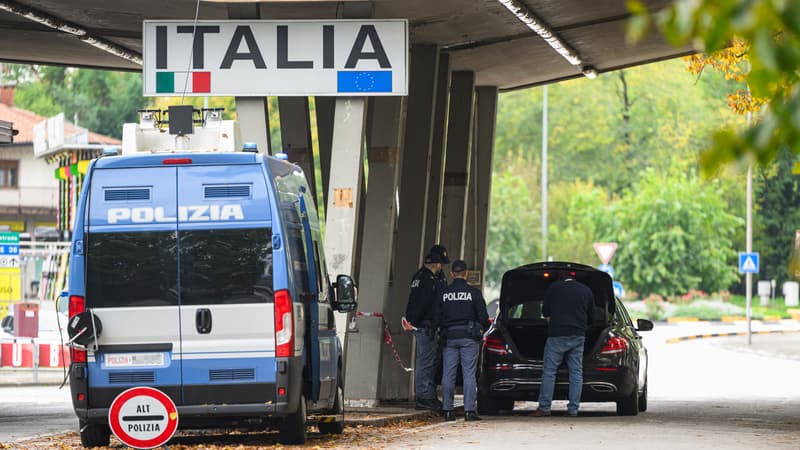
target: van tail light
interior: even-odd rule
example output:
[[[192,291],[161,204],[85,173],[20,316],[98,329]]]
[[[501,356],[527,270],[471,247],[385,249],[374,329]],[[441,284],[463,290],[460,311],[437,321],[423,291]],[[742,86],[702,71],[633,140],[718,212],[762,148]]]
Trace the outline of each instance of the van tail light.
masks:
[[[600,351],[600,355],[613,355],[623,353],[627,351],[628,345],[627,341],[623,338],[619,337],[611,337]]]
[[[505,355],[509,353],[508,347],[501,335],[498,333],[493,333],[489,335],[484,337],[483,342],[484,349],[489,352],[494,353],[500,355]]]
[[[274,301],[275,333],[276,357],[286,357],[293,356],[294,352],[293,312],[291,296],[287,290],[280,290],[275,292]]]
[[[82,312],[85,310],[85,299],[81,296],[73,295],[69,297],[68,309],[69,319]],[[70,347],[70,357],[71,363],[85,363],[87,359],[86,351]]]

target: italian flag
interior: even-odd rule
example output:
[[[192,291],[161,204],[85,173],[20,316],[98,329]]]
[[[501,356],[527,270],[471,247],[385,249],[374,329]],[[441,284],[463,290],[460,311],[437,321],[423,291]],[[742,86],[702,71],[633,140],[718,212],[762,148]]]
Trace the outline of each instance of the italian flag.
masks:
[[[163,71],[161,72],[156,72],[156,93],[182,93],[185,87],[186,93],[211,93],[210,87],[211,83],[210,76],[210,72],[169,72]]]

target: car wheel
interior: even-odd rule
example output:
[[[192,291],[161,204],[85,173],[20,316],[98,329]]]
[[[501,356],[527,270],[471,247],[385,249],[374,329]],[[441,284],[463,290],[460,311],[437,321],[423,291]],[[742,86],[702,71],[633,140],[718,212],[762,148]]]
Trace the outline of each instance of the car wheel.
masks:
[[[342,434],[344,430],[344,421],[321,422],[317,424],[321,434]],[[344,413],[344,409],[343,407],[344,401],[343,396],[344,398],[342,383],[342,379],[340,374],[339,378],[336,395],[331,413],[332,414],[343,417]]]
[[[645,386],[641,395],[639,396],[638,401],[638,410],[639,412],[643,412],[647,411],[648,399],[648,395],[647,384],[645,384]]]
[[[83,422],[79,422],[81,443],[83,447],[89,448],[96,447],[105,447],[109,445],[110,437],[110,428],[104,424],[98,424]]]
[[[279,439],[280,443],[297,445],[304,444],[307,440],[306,417],[306,403],[304,395],[302,393],[299,398],[299,404],[295,412],[281,419],[279,426]]]
[[[621,416],[633,416],[637,415],[639,410],[638,407],[639,396],[638,393],[638,387],[634,386],[630,395],[621,400],[616,402],[616,406],[617,414]]]
[[[484,415],[497,415],[500,410],[506,410],[508,411],[513,410],[514,404],[514,399],[501,399],[495,398],[483,393],[479,389],[478,393],[477,404],[478,413]]]

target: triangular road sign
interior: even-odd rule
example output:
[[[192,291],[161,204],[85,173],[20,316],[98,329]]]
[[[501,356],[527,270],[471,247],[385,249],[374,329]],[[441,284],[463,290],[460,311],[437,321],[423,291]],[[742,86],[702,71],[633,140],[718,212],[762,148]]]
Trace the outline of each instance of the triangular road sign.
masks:
[[[748,256],[745,260],[742,268],[744,272],[751,272],[756,270],[756,266],[752,258],[753,257]]]
[[[599,257],[603,264],[608,264],[614,254],[617,247],[617,243],[613,242],[605,243],[599,242],[593,244],[594,249]]]

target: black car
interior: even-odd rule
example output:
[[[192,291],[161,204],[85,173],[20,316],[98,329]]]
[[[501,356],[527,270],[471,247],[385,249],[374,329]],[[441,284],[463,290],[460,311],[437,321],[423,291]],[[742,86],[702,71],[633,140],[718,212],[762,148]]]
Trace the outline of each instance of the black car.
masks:
[[[566,274],[590,287],[594,295],[596,310],[594,324],[587,329],[584,351],[582,402],[615,402],[618,415],[634,415],[647,409],[647,352],[637,332],[652,330],[653,322],[639,318],[634,326],[623,305],[614,295],[611,276],[590,266],[567,262],[541,262],[522,266],[508,271],[503,275],[498,316],[483,338],[478,385],[478,409],[481,414],[495,414],[502,410],[512,410],[515,400],[537,400],[541,382],[544,348],[548,332],[548,324],[541,312],[546,288],[562,275]],[[558,371],[554,399],[567,399],[569,382],[566,365],[562,364]]]

